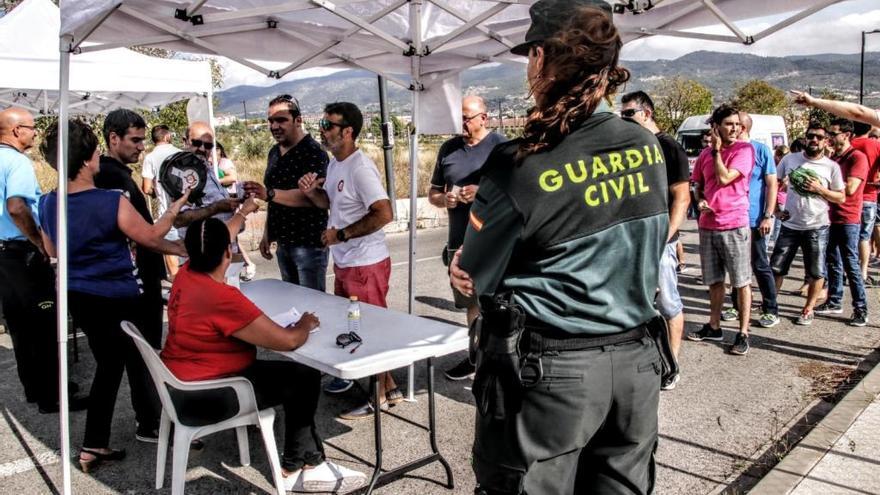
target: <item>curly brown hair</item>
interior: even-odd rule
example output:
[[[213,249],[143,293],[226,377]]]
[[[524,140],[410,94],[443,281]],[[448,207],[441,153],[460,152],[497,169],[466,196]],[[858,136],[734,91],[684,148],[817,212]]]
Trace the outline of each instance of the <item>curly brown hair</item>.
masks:
[[[517,155],[517,162],[521,163],[529,155],[553,149],[571,132],[592,115],[602,98],[608,98],[630,79],[629,71],[617,65],[623,43],[611,17],[604,11],[591,7],[578,8],[575,15],[556,35],[541,42],[544,53],[544,65],[538,79],[532,87],[532,92],[540,96],[529,113]]]

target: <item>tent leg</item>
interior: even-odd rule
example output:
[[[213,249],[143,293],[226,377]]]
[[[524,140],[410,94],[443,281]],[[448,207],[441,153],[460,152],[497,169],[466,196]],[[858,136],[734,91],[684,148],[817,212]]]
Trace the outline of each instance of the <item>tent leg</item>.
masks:
[[[419,153],[419,135],[417,126],[419,111],[419,90],[414,90],[413,95],[413,106],[412,121],[413,127],[410,140],[410,193],[409,246],[410,250],[408,268],[409,272],[408,285],[408,312],[412,315],[414,310],[416,237],[417,219],[418,181]],[[406,400],[415,402],[414,391],[414,381],[415,369],[414,365],[410,365],[408,369],[407,391]]]
[[[397,209],[396,199],[393,154],[394,141],[393,128],[390,124],[387,103],[387,82],[383,76],[379,74],[378,79],[379,96],[380,114],[380,123],[382,139],[382,145],[384,154],[386,181],[386,188],[391,201],[393,216],[395,220],[399,219]]]
[[[58,122],[59,138],[58,151],[59,155],[57,216],[57,247],[58,267],[56,317],[59,365],[59,413],[61,444],[61,459],[63,486],[62,494],[69,495],[72,491],[71,482],[69,424],[67,344],[68,338],[68,300],[67,296],[68,278],[68,255],[67,188],[68,153],[68,116],[70,51],[66,47],[73,43],[71,38],[62,38],[60,48],[60,75],[59,116]]]

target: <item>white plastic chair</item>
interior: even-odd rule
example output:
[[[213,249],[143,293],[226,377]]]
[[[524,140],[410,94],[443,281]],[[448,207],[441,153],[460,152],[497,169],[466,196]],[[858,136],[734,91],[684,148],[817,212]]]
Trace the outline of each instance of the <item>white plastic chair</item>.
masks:
[[[191,441],[219,431],[235,428],[239,449],[241,464],[245,466],[250,464],[249,444],[246,425],[255,425],[260,428],[272,471],[277,495],[285,495],[279,458],[273,428],[275,413],[273,408],[258,410],[252,383],[243,377],[187,382],[179,380],[169,371],[153,348],[145,340],[134,324],[124,320],[120,326],[132,338],[144,360],[155,384],[163,408],[161,416],[158,444],[156,474],[156,489],[161,489],[163,485],[170,427],[174,423],[174,432],[172,478],[172,495],[183,495],[188,457]],[[231,389],[237,401],[238,412],[229,418],[213,424],[188,425],[181,421],[168,387],[181,394]]]

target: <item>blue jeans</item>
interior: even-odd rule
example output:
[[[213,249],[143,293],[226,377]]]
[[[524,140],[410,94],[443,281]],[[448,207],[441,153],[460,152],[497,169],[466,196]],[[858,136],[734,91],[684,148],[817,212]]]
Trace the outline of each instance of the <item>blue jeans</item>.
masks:
[[[832,224],[830,228],[830,234],[827,254],[828,274],[828,302],[837,306],[841,305],[843,297],[843,273],[845,269],[849,283],[852,300],[853,308],[863,310],[867,308],[866,294],[860,268],[858,247],[860,224]]]
[[[876,219],[877,209],[877,203],[871,202],[863,202],[863,205],[861,221],[861,228],[859,234],[859,241],[870,241]]]
[[[767,313],[778,316],[778,307],[774,273],[771,269],[769,258],[767,252],[767,236],[763,236],[757,228],[751,228],[751,265],[753,273],[757,280],[762,298],[762,313]],[[738,302],[738,291],[734,288],[731,292],[731,296],[734,307],[739,309]]]
[[[282,278],[286,282],[292,283],[324,292],[326,288],[326,276],[328,260],[328,250],[324,248],[307,247],[279,244],[276,253]]]

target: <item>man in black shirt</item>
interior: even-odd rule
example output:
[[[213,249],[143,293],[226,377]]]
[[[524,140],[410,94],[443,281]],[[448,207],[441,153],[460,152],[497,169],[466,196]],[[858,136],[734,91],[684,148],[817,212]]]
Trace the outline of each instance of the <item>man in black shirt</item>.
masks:
[[[679,228],[683,224],[690,201],[689,186],[689,168],[687,153],[673,138],[659,129],[654,120],[654,104],[649,95],[642,91],[636,91],[624,95],[621,100],[621,115],[638,123],[653,133],[658,140],[665,158],[666,173],[669,192],[668,200],[669,210],[669,234],[660,267],[659,290],[655,303],[659,312],[666,319],[669,331],[670,345],[677,359],[682,339],[684,326],[683,306],[677,286],[677,268],[679,264],[676,247],[679,240]],[[672,390],[680,379],[677,374],[660,385],[662,390]]]
[[[447,141],[440,148],[432,178],[429,200],[435,206],[447,209],[449,218],[449,230],[444,261],[448,266],[448,261],[463,242],[471,206],[477,191],[480,177],[479,171],[495,145],[506,141],[505,137],[490,130],[486,127],[488,120],[487,107],[484,99],[478,96],[467,96],[462,101],[462,134]],[[479,313],[479,307],[475,298],[465,296],[453,289],[454,300],[456,308],[467,309],[467,321],[469,326]],[[474,366],[466,359],[443,374],[451,380],[460,380],[473,377]]]
[[[260,244],[261,255],[267,259],[272,259],[271,244],[277,243],[276,255],[283,280],[321,291],[325,291],[328,251],[321,241],[321,233],[327,228],[328,216],[327,210],[317,207],[299,190],[298,180],[307,173],[315,173],[321,178],[325,177],[329,158],[318,142],[304,131],[299,106],[295,99],[288,95],[280,95],[270,102],[268,112],[269,127],[277,143],[269,152],[264,180],[265,186],[252,182],[245,184],[247,192],[269,202],[266,225]]]
[[[138,212],[150,224],[154,223],[145,197],[132,177],[132,171],[127,164],[137,163],[144,147],[146,124],[140,115],[128,109],[117,109],[106,115],[103,128],[103,134],[108,152],[100,157],[100,171],[95,177],[95,184],[97,188],[121,190]],[[163,302],[161,292],[161,281],[165,276],[165,264],[161,254],[137,244],[135,251],[138,278],[141,283],[142,297],[141,333],[155,349],[160,349],[163,325]],[[128,376],[132,388],[133,402],[138,423],[136,438],[141,441],[158,443],[158,423],[160,407],[154,386],[145,366],[139,376]]]

